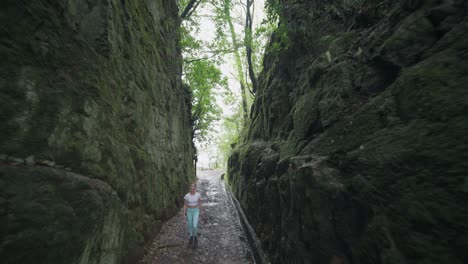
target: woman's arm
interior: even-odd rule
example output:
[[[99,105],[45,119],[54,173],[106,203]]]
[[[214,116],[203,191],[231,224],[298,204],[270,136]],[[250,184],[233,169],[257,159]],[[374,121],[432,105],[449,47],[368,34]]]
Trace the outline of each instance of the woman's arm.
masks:
[[[198,200],[198,202],[199,214],[201,214],[202,208],[201,210],[202,206],[202,201],[201,196]]]
[[[186,217],[187,202],[188,201],[184,199],[184,207],[183,211],[184,213],[184,217]]]

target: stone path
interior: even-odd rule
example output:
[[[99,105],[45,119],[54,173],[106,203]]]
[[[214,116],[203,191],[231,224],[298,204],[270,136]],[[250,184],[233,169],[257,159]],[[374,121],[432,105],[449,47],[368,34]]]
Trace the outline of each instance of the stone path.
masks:
[[[254,263],[251,252],[240,224],[237,213],[234,206],[225,191],[224,182],[219,178],[223,171],[219,170],[214,170],[210,171],[198,171],[198,182],[197,191],[201,193],[203,200],[203,206],[198,228],[199,232],[198,238],[199,242],[197,249],[188,247],[188,235],[187,226],[183,214],[183,209],[163,226],[161,231],[153,242],[146,250],[146,254],[140,264],[154,264],[159,263],[166,264],[179,263],[186,264],[197,263],[217,264],[221,263],[226,264]]]

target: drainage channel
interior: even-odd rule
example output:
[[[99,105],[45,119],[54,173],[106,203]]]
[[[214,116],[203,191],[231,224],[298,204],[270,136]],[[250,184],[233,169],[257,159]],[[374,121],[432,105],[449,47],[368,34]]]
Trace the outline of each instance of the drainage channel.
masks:
[[[238,200],[234,196],[232,192],[229,188],[227,183],[224,183],[224,189],[231,202],[235,207],[245,235],[246,235],[247,241],[251,249],[254,260],[256,264],[270,264],[270,263],[264,252],[261,247],[261,243],[259,239],[254,231],[252,226],[249,223],[242,209]]]

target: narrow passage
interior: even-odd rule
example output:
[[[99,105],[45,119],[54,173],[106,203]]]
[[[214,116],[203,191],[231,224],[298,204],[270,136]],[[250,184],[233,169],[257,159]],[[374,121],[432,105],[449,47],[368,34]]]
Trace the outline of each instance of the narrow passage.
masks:
[[[198,248],[194,249],[188,246],[188,236],[187,225],[184,218],[182,209],[162,227],[161,231],[147,250],[147,252],[140,264],[193,263],[201,263],[216,264],[221,263],[228,264],[253,263],[252,256],[250,249],[239,221],[237,213],[234,206],[226,193],[224,183],[220,177],[222,170],[212,170],[208,171],[196,171],[199,179],[197,186],[197,191],[202,194],[203,202],[203,208],[198,227],[198,237],[199,241]]]

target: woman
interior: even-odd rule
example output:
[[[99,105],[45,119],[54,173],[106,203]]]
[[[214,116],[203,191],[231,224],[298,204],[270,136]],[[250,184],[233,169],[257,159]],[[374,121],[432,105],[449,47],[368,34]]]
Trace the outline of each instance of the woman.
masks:
[[[184,203],[184,217],[186,217],[188,223],[188,227],[190,236],[189,241],[189,246],[193,244],[193,247],[196,248],[198,244],[197,237],[197,228],[201,207],[201,197],[200,193],[196,192],[196,184],[191,184],[190,188],[190,192],[185,195],[184,198],[185,202]]]

